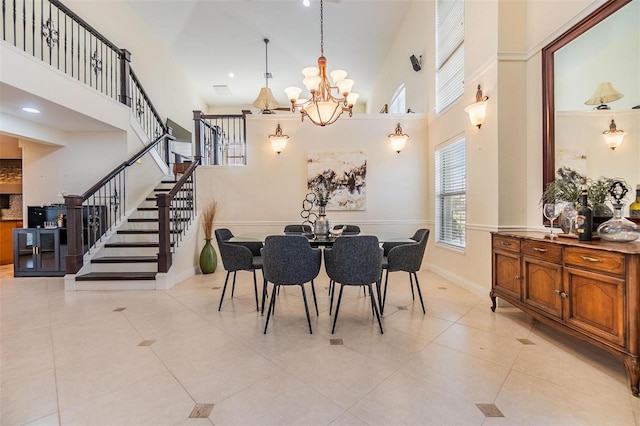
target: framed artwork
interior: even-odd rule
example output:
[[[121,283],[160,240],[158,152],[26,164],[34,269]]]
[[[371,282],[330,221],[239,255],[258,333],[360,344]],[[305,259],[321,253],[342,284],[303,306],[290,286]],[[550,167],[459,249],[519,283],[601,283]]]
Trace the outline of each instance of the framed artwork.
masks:
[[[314,152],[308,154],[308,173],[307,186],[310,191],[316,193],[320,205],[326,205],[326,210],[366,210],[366,156],[364,152]]]

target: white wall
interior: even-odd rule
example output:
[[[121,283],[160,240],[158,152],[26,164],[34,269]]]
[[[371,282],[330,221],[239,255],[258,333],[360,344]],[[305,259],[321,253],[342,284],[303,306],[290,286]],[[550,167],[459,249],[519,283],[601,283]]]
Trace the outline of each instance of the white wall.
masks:
[[[200,209],[212,196],[218,203],[215,227],[229,227],[234,233],[251,232],[281,232],[286,223],[301,223],[302,201],[307,193],[307,161],[309,152],[339,152],[364,151],[367,159],[367,206],[365,211],[328,211],[328,219],[334,223],[349,223],[361,226],[363,232],[380,233],[409,236],[419,227],[424,226],[427,213],[428,174],[431,167],[428,163],[428,144],[425,117],[417,114],[391,116],[386,114],[355,115],[351,118],[343,117],[329,127],[318,127],[307,121],[302,123],[297,115],[278,114],[270,116],[255,115],[248,118],[248,149],[246,166],[200,166],[197,170],[197,202]],[[410,138],[404,150],[398,154],[392,150],[387,135],[393,132],[397,122],[401,123],[403,130]],[[272,151],[267,135],[273,134],[278,123],[290,138],[286,149],[279,155]]]

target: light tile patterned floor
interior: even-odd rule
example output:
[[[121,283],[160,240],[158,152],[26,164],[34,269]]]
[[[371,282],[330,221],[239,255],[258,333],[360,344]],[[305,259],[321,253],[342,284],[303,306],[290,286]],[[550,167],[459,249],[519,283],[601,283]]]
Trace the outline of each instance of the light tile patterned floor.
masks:
[[[398,425],[498,425],[515,424],[640,425],[640,400],[631,396],[623,363],[605,352],[539,324],[515,308],[501,307],[492,314],[488,296],[481,299],[432,273],[419,272],[428,313],[424,316],[418,303],[412,303],[407,274],[392,274],[381,336],[372,315],[368,298],[355,288],[346,288],[335,335],[330,335],[331,318],[328,314],[327,276],[323,274],[316,280],[320,317],[312,316],[313,336],[308,333],[299,287],[282,289],[267,335],[262,334],[265,318],[256,313],[251,274],[239,272],[234,300],[226,299],[220,313],[217,309],[225,272],[219,269],[214,275],[197,275],[166,292],[116,291],[64,292],[61,278],[13,278],[9,274],[0,280],[0,425],[40,424],[85,425],[254,425]]]

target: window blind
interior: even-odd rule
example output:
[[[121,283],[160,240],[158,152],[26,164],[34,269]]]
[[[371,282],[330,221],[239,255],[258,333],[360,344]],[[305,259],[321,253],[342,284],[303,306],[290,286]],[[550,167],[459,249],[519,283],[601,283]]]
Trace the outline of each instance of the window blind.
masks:
[[[462,95],[464,91],[464,0],[436,0],[436,112],[440,112],[446,108]]]
[[[466,247],[466,141],[461,139],[436,151],[436,234],[438,242],[461,248]]]

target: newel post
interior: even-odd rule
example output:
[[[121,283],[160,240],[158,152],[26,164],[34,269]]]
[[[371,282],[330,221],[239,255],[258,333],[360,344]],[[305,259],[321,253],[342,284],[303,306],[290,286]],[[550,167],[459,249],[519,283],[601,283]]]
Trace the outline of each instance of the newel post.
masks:
[[[167,273],[172,264],[172,259],[170,234],[170,211],[171,197],[165,193],[157,194],[158,217],[159,221],[159,241],[158,264],[158,272],[163,273]]]
[[[195,158],[200,158],[200,164],[203,164],[202,159],[202,155],[204,151],[204,132],[202,120],[202,112],[198,110],[193,110],[194,127],[195,147]]]
[[[130,75],[130,63],[131,53],[125,49],[121,49],[120,62],[120,86],[119,101],[131,108],[132,103],[130,81],[129,77]]]
[[[64,197],[65,201],[67,225],[67,243],[66,274],[75,274],[80,270],[83,265],[83,240],[82,236],[83,226],[83,197],[73,195]]]

